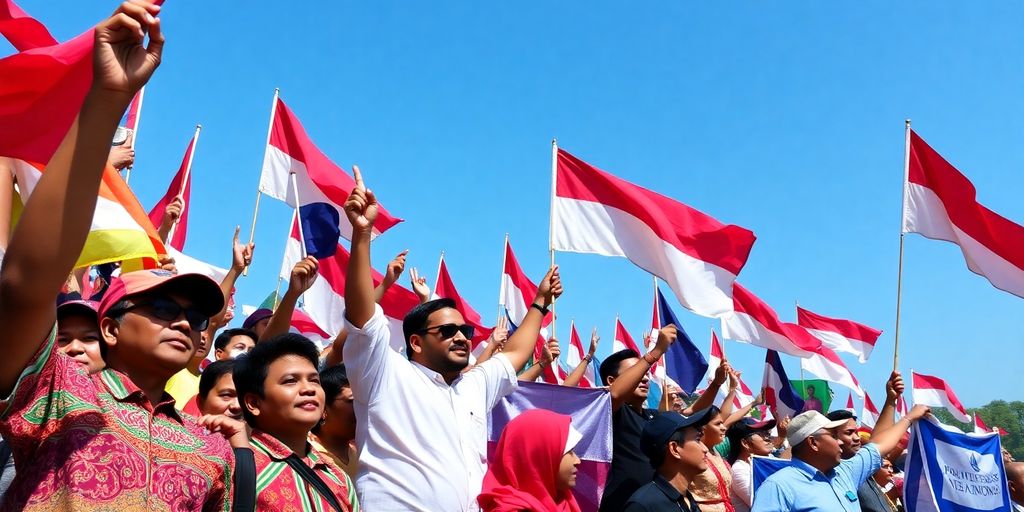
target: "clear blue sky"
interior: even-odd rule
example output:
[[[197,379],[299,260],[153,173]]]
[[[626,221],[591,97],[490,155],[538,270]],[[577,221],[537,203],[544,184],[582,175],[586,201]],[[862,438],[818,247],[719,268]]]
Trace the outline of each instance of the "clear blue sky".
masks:
[[[401,249],[411,249],[410,261],[432,278],[442,249],[459,288],[485,317],[495,316],[503,236],[508,231],[522,266],[538,279],[546,268],[551,137],[581,159],[755,232],[758,239],[739,280],[792,321],[794,300],[819,313],[855,319],[886,331],[869,363],[846,359],[879,405],[892,359],[904,119],[974,182],[984,205],[1024,224],[1024,116],[1023,5],[1017,3],[877,2],[840,6],[809,2],[684,5],[668,2],[641,5],[606,1],[526,2],[336,2],[253,4],[169,1],[162,19],[168,41],[164,63],[147,89],[132,185],[147,209],[163,194],[197,122],[204,127],[194,163],[193,199],[186,253],[227,266],[232,228],[250,226],[274,86],[320,147],[346,170],[358,163],[385,206],[408,221],[383,235],[374,246],[373,261],[381,266]],[[1019,371],[1024,355],[1023,302],[969,272],[956,246],[909,235],[906,241],[901,367],[944,376],[969,407],[996,399],[1021,399]],[[563,339],[571,317],[587,332],[596,323],[603,337],[599,356],[609,353],[616,312],[636,337],[650,323],[651,278],[625,260],[559,253],[566,293],[558,308]],[[286,205],[265,199],[259,217],[253,271],[239,282],[239,303],[257,304],[275,285],[290,215]],[[21,6],[44,22],[61,41],[81,32],[114,9],[115,2],[49,2],[22,0]],[[730,341],[725,350],[753,388],[760,384],[764,350]],[[684,312],[672,301],[690,334],[705,351],[713,321]],[[786,360],[792,378],[800,372],[794,359]]]

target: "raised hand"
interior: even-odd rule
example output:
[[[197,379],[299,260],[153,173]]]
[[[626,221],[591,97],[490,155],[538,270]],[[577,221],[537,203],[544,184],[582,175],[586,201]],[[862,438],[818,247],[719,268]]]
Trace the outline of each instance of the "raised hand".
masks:
[[[734,370],[730,370],[729,375],[729,389],[733,391],[739,388],[740,378],[741,372]]]
[[[160,21],[157,16],[161,8],[147,0],[133,0],[121,4],[112,17],[98,24],[94,31],[95,44],[93,51],[93,82],[95,87],[120,96],[127,101],[148,81],[160,63],[164,42]],[[144,47],[143,42],[147,33],[150,35],[148,45]]]
[[[667,350],[670,345],[675,342],[678,337],[678,330],[676,326],[672,324],[669,324],[659,330],[658,335],[658,339],[656,343],[656,347],[660,347],[663,352]]]
[[[920,419],[929,414],[930,414],[930,407],[922,404],[917,404],[910,410],[907,416],[912,422]]]
[[[588,355],[592,357],[596,354],[597,349],[599,340],[598,332],[595,326],[592,331],[589,349],[588,350]]]
[[[379,206],[373,192],[365,187],[361,173],[358,166],[353,165],[353,173],[355,185],[344,206],[345,211],[354,231],[359,231],[365,234],[370,234],[379,211]]]
[[[562,294],[562,286],[560,278],[559,269],[557,265],[551,267],[540,283],[537,294],[533,303],[538,303],[544,307],[550,306],[554,301],[558,297]]]
[[[239,271],[247,267],[251,264],[254,251],[254,243],[242,244],[239,240],[240,226],[236,226],[233,237],[232,244],[232,268]]]
[[[779,436],[785,438],[791,419],[789,416],[785,416],[781,421],[778,421],[776,426]]]
[[[501,346],[507,341],[508,337],[507,318],[502,316],[498,321],[490,336],[490,343],[495,343]]]
[[[299,293],[303,293],[311,287],[317,277],[318,267],[318,262],[313,256],[308,256],[294,265],[289,280],[289,292],[294,291]]]
[[[421,277],[418,272],[418,268],[411,268],[410,275],[411,283],[413,290],[419,298],[421,303],[428,301],[431,295],[431,291],[428,285],[425,277]]]
[[[893,371],[887,381],[886,388],[887,399],[895,403],[898,397],[904,393],[905,387],[902,377],[899,371]]]
[[[552,338],[547,341],[547,351],[550,355],[552,361],[557,361],[560,356],[560,348],[558,340],[556,338]]]
[[[131,167],[134,161],[135,153],[134,149],[130,147],[126,144],[116,146],[112,146],[108,158],[108,163],[116,169],[121,170],[127,167]]]
[[[167,255],[163,255],[159,257],[158,262],[159,267],[163,270],[169,271],[176,274],[178,273],[175,262],[174,258]]]
[[[396,282],[404,270],[406,264],[406,260],[409,250],[404,250],[389,262],[387,266],[384,279],[390,282]]]
[[[716,370],[713,378],[712,383],[720,386],[724,383],[732,368],[727,360],[723,360],[719,367]]]

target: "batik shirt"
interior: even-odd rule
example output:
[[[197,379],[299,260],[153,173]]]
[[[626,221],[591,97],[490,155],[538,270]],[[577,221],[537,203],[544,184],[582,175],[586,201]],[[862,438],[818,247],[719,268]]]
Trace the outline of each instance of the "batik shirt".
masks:
[[[334,510],[329,501],[284,461],[293,453],[287,446],[272,436],[258,430],[253,430],[250,441],[256,462],[256,473],[257,510],[271,510],[279,512],[333,512]],[[307,457],[301,457],[302,462],[314,470],[333,493],[344,512],[358,512],[359,508],[354,486],[348,475],[330,460],[317,452],[307,444]]]
[[[165,393],[162,401],[154,406],[126,375],[109,368],[90,376],[84,366],[55,350],[55,330],[19,378],[9,398],[0,402],[0,434],[10,442],[18,474],[4,499],[3,510],[49,511],[102,510],[214,511],[230,509],[232,451],[226,439],[199,426],[195,418],[175,411],[173,399]]]

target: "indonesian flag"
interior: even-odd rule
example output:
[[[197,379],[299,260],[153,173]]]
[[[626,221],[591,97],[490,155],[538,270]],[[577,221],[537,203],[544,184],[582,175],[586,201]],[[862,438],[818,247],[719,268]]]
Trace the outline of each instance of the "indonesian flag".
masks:
[[[318,274],[311,287],[303,295],[305,313],[325,332],[333,339],[344,327],[345,299],[344,301],[345,281],[350,253],[336,241],[334,253],[326,256],[316,256],[320,248],[307,238],[305,245],[306,253],[317,257],[319,265]],[[405,342],[402,326],[402,322],[406,314],[419,303],[419,298],[411,291],[394,282],[382,298],[380,305],[388,321],[391,334],[390,346],[399,353],[405,353]],[[293,217],[292,228],[285,250],[280,276],[287,284],[293,267],[303,256],[303,245],[297,220]],[[376,271],[372,271],[373,286],[379,285],[383,279],[383,275]]]
[[[755,238],[752,232],[738,226],[726,225],[699,211],[667,197],[625,181],[589,165],[563,150],[558,150],[555,195],[552,216],[552,246],[554,250],[624,257],[667,283],[683,306],[700,315],[716,317],[732,310],[732,285],[746,261]]]
[[[857,355],[861,363],[866,362],[876,342],[882,331],[874,329],[865,325],[847,320],[831,318],[819,315],[797,306],[798,325],[805,328],[825,345],[836,351]]]
[[[334,337],[322,329],[310,316],[297,307],[293,312],[290,322],[290,326],[289,331],[300,334],[317,344],[321,349],[331,343]]]
[[[876,425],[880,415],[878,410],[871,400],[869,395],[865,393],[864,396],[864,403],[861,415],[861,423],[869,428],[874,429]]]
[[[567,366],[573,371],[582,361],[586,354],[580,338],[576,329],[574,321],[570,323],[570,340],[569,349],[566,355]],[[579,387],[593,387],[596,380],[592,363],[587,368],[579,382]]]
[[[643,354],[633,339],[620,321],[618,317],[616,317],[615,324],[615,332],[613,342],[612,354],[626,349],[630,349],[642,356]]]
[[[141,120],[141,108],[144,95],[145,87],[142,87],[133,98],[129,105],[124,117],[124,127],[128,129],[132,134],[137,133],[140,120]]]
[[[845,409],[846,410],[850,412],[855,414],[856,412],[854,403],[852,398],[852,394],[848,394],[848,397]]]
[[[971,418],[949,385],[942,378],[917,373],[912,371],[912,396],[915,404],[946,408],[957,420],[966,423],[971,423]]]
[[[903,233],[920,233],[929,238],[948,241],[959,245],[970,270],[987,278],[994,287],[1024,298],[1024,227],[1001,216],[977,202],[975,188],[969,180],[931,148],[915,132],[911,131],[908,180],[905,184],[905,196],[903,222]]]
[[[462,314],[465,322],[475,328],[475,333],[472,340],[473,349],[481,342],[487,339],[490,335],[493,329],[484,326],[480,315],[459,293],[448,271],[443,255],[441,255],[437,278],[435,284],[434,293],[441,298],[446,298],[454,301],[456,305],[456,309]]]
[[[801,326],[795,324],[782,322],[775,311],[759,298],[738,283],[734,283],[733,298],[734,311],[721,319],[723,334],[725,338],[748,343],[802,358],[811,356],[822,343]]]
[[[897,397],[896,406],[896,413],[901,417],[906,416],[909,411],[905,398],[901,395]]]
[[[998,435],[1004,436],[1008,434],[1008,432],[1001,428],[997,427],[990,428],[985,424],[976,412],[974,415],[974,433],[985,434],[995,432],[1000,434]]]
[[[182,197],[183,205],[181,214],[166,243],[178,251],[182,251],[186,240],[188,224],[188,215],[190,207],[191,181],[190,168],[194,149],[197,142],[198,131],[190,141],[178,170],[164,195],[150,211],[148,215],[154,226],[161,226],[166,207],[178,196]]]
[[[822,345],[816,349],[815,353],[806,358],[800,360],[801,368],[806,371],[821,378],[844,386],[854,391],[859,396],[866,396],[854,375],[836,353],[826,346]]]
[[[526,316],[538,292],[538,286],[529,279],[519,264],[508,239],[506,238],[504,250],[504,265],[501,278],[499,297],[499,303],[507,312],[509,319],[514,326],[519,326]],[[542,336],[546,336],[546,331],[543,327],[549,326],[553,318],[550,311],[542,320]]]
[[[771,409],[775,418],[793,417],[803,411],[804,401],[793,388],[787,376],[778,353],[772,350],[767,350],[762,387],[765,394],[765,402]]]
[[[739,382],[739,386],[734,395],[733,402],[734,411],[741,408],[754,401],[755,397],[750,389],[741,378]],[[713,403],[720,408],[723,405],[728,394],[728,383],[719,388]],[[707,387],[696,391],[696,395],[701,395],[707,391]]]
[[[709,351],[710,357],[708,363],[707,380],[710,382],[713,378],[715,373],[720,366],[725,358],[723,349],[720,341],[714,331],[712,330],[711,342]]]
[[[343,206],[355,184],[353,179],[319,150],[306,133],[298,119],[282,100],[278,99],[274,113],[269,142],[265,154],[259,190],[300,210],[302,216],[313,215],[333,218],[333,233],[346,239],[351,239],[351,227],[343,212]],[[373,236],[378,235],[402,221],[381,207],[373,229]],[[294,174],[298,190],[297,195],[300,203],[296,204],[296,194],[291,185],[291,174]]]

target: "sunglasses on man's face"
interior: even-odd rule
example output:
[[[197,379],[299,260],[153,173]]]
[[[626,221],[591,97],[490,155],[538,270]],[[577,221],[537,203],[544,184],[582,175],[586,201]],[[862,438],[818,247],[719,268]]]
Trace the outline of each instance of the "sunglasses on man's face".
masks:
[[[210,320],[208,316],[192,308],[185,308],[173,300],[161,298],[157,298],[151,300],[139,302],[120,309],[111,313],[125,313],[138,308],[145,308],[151,312],[153,316],[161,320],[170,322],[175,320],[184,313],[185,318],[189,323],[192,330],[202,331],[208,328]]]
[[[437,331],[438,335],[443,339],[448,339],[454,337],[457,333],[461,332],[466,339],[472,339],[475,333],[475,328],[470,325],[461,325],[449,323],[426,328],[419,331],[420,334],[429,333],[432,331]]]

